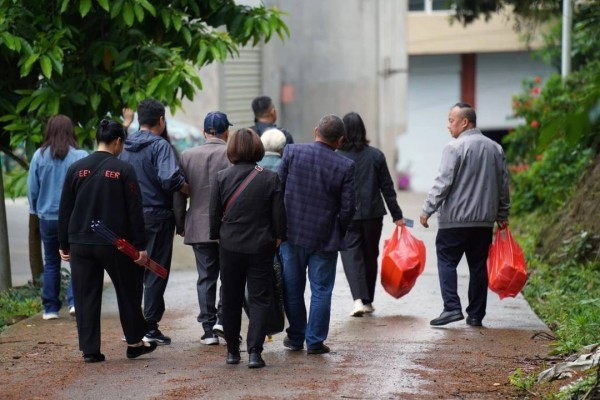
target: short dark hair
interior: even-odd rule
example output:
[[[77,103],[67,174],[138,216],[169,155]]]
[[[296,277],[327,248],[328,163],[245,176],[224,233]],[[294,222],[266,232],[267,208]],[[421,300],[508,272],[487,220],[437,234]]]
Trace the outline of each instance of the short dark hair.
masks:
[[[158,125],[160,118],[165,116],[165,108],[163,104],[157,100],[153,99],[146,99],[139,103],[137,113],[140,126],[145,125],[152,127]]]
[[[96,137],[96,142],[108,144],[115,140],[115,139],[120,138],[124,141],[127,136],[127,133],[123,126],[119,123],[115,121],[107,119],[103,119],[100,123],[97,130]]]
[[[455,107],[459,108],[461,112],[461,116],[469,121],[469,123],[473,125],[473,127],[477,127],[477,122],[476,113],[473,107],[468,103],[462,102],[458,102],[451,108],[455,108]]]
[[[343,121],[345,128],[345,139],[340,149],[346,151],[359,151],[366,147],[370,141],[366,139],[366,129],[363,121],[359,114],[355,112],[350,112],[343,117]]]
[[[261,96],[253,99],[252,103],[252,107],[255,117],[263,117],[267,116],[270,109],[273,105],[272,99],[267,96]]]
[[[322,138],[329,142],[335,142],[341,137],[345,135],[345,129],[343,121],[337,116],[333,115],[327,115],[322,117],[317,127],[317,134]]]
[[[260,138],[256,132],[249,128],[241,128],[235,132],[231,138],[229,138],[227,145],[227,156],[230,162],[234,164],[241,162],[259,162],[264,156],[265,152],[264,147]]]

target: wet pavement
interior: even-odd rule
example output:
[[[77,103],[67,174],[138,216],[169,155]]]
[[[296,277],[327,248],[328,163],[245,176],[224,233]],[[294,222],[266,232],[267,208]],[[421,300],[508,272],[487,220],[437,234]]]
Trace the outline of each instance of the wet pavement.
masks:
[[[277,334],[265,346],[263,356],[267,364],[265,369],[252,370],[247,368],[247,354],[242,352],[242,364],[235,366],[225,364],[226,347],[200,345],[201,325],[195,321],[198,311],[195,263],[191,248],[182,244],[181,237],[176,240],[173,270],[166,294],[167,310],[160,328],[173,339],[172,345],[159,347],[154,353],[136,360],[126,360],[112,286],[108,283],[104,293],[102,331],[103,351],[108,361],[97,364],[84,364],[77,348],[75,322],[66,316],[56,321],[43,321],[39,315],[15,325],[0,335],[0,398],[116,399],[331,399],[513,398],[516,393],[508,382],[508,375],[518,367],[526,370],[547,354],[549,342],[535,333],[548,331],[522,298],[499,300],[496,294],[489,292],[487,316],[483,328],[471,328],[461,321],[439,328],[429,327],[429,321],[440,313],[442,307],[436,270],[435,249],[436,221],[433,217],[429,230],[416,225],[412,233],[426,244],[428,256],[425,271],[409,294],[397,301],[377,285],[374,314],[359,318],[349,317],[353,300],[339,259],[332,304],[331,327],[327,344],[333,349],[330,354],[314,355],[286,350],[282,345],[284,333]],[[406,217],[417,220],[424,194],[400,192],[399,201]],[[459,268],[459,292],[465,308],[469,269],[463,263]],[[385,221],[381,244],[394,231],[389,216]],[[242,332],[246,329],[247,320],[244,316]],[[11,252],[13,232],[11,227]]]

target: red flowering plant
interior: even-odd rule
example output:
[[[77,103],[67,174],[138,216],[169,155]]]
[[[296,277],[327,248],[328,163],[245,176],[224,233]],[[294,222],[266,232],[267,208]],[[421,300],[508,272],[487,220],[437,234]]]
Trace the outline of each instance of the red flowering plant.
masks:
[[[566,200],[592,159],[598,148],[598,119],[588,118],[589,109],[594,110],[588,103],[598,98],[600,82],[590,70],[600,71],[600,62],[596,68],[571,74],[565,82],[557,73],[544,82],[538,77],[523,82],[523,92],[513,97],[514,117],[523,119],[523,123],[514,128],[505,138],[507,160],[511,174],[513,211],[516,215],[535,211],[552,212]],[[600,109],[600,101],[596,108]]]

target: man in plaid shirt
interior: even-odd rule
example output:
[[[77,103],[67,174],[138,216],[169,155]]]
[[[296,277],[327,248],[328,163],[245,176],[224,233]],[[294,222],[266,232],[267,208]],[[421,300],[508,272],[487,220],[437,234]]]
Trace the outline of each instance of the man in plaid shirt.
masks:
[[[324,342],[328,335],[332,292],[334,286],[338,251],[344,249],[344,236],[355,211],[354,162],[335,152],[344,139],[345,128],[341,119],[333,114],[323,117],[314,131],[315,141],[309,144],[292,144],[285,147],[279,174],[283,187],[288,226],[288,240],[281,245],[285,291],[285,308],[289,323],[283,346],[295,351],[302,350],[306,340],[308,354],[327,354],[330,350]],[[304,300],[307,272],[311,288],[310,312],[308,319]]]

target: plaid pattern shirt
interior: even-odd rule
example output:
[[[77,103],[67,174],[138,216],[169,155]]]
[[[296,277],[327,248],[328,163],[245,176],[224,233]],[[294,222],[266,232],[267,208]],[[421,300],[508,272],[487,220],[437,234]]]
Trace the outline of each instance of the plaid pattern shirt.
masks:
[[[292,144],[285,147],[279,170],[279,176],[284,188],[284,199],[288,224],[288,239],[291,244],[319,251],[336,251],[344,249],[344,236],[355,212],[354,162],[337,153],[329,146],[320,141],[307,144]]]

